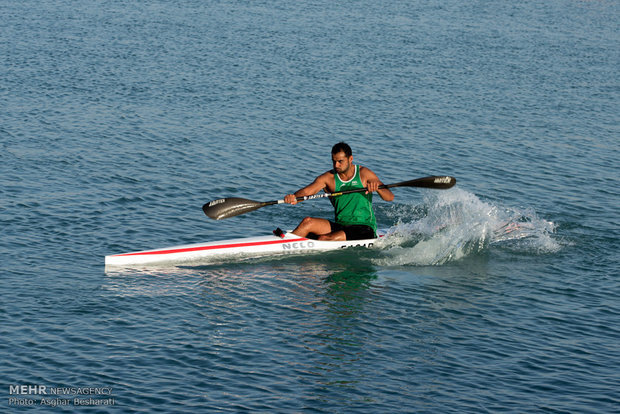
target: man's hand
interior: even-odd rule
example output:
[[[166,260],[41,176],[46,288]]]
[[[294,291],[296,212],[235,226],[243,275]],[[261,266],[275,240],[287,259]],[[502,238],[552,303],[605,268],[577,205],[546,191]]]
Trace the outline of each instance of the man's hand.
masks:
[[[382,183],[380,181],[376,180],[368,180],[366,186],[367,189],[366,194],[378,191],[380,185],[382,185]]]
[[[297,199],[295,195],[293,194],[289,194],[284,197],[285,204],[286,203],[288,203],[293,205],[297,204]]]

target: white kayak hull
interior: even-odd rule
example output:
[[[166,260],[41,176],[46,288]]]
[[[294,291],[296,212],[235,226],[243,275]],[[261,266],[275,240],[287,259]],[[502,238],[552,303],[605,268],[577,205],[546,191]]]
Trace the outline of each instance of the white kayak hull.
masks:
[[[237,255],[246,256],[256,256],[301,253],[308,253],[341,249],[352,247],[371,247],[379,239],[373,239],[346,241],[320,241],[297,236],[287,232],[282,238],[274,235],[227,240],[169,247],[160,249],[125,253],[105,256],[105,267],[122,267],[169,263],[179,264],[185,262],[207,262],[211,259]]]

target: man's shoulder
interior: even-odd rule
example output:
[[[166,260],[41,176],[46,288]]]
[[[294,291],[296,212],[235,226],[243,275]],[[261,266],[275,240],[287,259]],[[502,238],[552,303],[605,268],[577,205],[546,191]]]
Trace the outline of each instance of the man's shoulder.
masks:
[[[315,182],[320,183],[325,191],[329,190],[330,192],[334,191],[335,183],[335,171],[333,170],[329,170],[318,176],[315,180]]]
[[[325,172],[317,177],[318,180],[334,180],[335,173],[336,172],[332,169]]]

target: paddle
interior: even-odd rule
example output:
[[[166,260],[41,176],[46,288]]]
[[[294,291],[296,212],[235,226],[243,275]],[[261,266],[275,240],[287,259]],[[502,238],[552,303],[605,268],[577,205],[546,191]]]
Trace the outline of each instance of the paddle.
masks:
[[[265,202],[254,201],[242,198],[223,198],[204,204],[202,208],[205,214],[212,219],[218,220],[232,217],[250,212],[269,205],[279,204],[283,204],[285,200],[277,200]],[[430,176],[392,184],[378,186],[378,189],[400,187],[416,187],[436,189],[447,189],[453,187],[457,181],[454,177],[446,176]],[[297,201],[301,201],[319,198],[332,197],[340,196],[340,195],[367,191],[365,188],[330,193],[326,193],[297,197]]]

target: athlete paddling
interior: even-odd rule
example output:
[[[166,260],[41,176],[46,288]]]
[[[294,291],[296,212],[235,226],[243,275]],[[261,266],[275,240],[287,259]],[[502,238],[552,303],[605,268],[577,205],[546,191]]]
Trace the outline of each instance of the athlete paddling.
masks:
[[[323,218],[305,217],[293,232],[296,235],[303,237],[314,235],[320,240],[333,241],[371,239],[376,237],[376,221],[372,206],[372,193],[376,191],[383,200],[391,202],[394,198],[393,193],[387,188],[378,189],[382,183],[373,171],[365,167],[353,164],[352,150],[348,144],[341,142],[332,147],[332,157],[333,169],[319,176],[309,185],[292,194],[285,195],[284,202],[297,205],[297,197],[310,196],[316,194],[321,190],[331,193],[355,189],[367,188],[367,192],[350,193],[330,198],[335,208],[335,220],[331,221]]]

